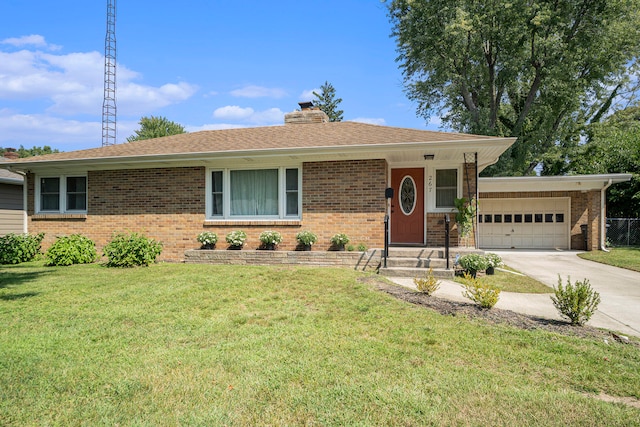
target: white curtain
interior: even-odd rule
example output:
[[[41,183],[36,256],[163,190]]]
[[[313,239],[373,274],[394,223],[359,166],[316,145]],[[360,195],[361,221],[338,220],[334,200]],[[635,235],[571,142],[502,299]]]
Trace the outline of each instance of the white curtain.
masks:
[[[270,169],[268,170],[245,170],[231,171],[230,176],[231,215],[240,216],[278,216],[278,169]]]

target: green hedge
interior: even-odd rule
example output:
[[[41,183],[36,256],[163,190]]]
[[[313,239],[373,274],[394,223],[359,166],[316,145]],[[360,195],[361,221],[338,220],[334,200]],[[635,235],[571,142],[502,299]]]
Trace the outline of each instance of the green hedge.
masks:
[[[95,261],[97,257],[97,253],[95,247],[95,243],[87,237],[78,234],[74,234],[69,236],[64,236],[58,237],[56,241],[47,251],[45,255],[47,259],[46,265],[53,266],[66,266],[74,264],[82,264],[91,263]]]
[[[33,260],[40,252],[41,243],[44,237],[44,232],[36,235],[22,234],[15,234],[11,233],[4,236],[0,237],[0,264],[16,264]]]

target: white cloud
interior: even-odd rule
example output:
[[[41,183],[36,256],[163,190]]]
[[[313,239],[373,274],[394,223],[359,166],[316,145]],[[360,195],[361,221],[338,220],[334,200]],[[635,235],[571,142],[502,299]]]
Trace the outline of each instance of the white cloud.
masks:
[[[234,90],[230,92],[231,95],[236,97],[251,98],[256,98],[265,97],[278,99],[287,96],[287,94],[285,90],[278,88],[268,88],[254,85],[250,85],[239,89]]]
[[[30,35],[14,38],[8,38],[0,41],[0,44],[4,44],[9,45],[16,47],[33,46],[39,48],[43,48],[51,50],[57,50],[61,49],[61,46],[51,44],[47,43],[44,37],[40,35]]]
[[[313,92],[321,93],[319,88],[313,88],[315,89],[305,90],[300,94],[299,99],[300,101],[304,102],[308,102],[313,100],[316,99],[315,94],[314,96]]]
[[[385,119],[383,118],[369,118],[359,117],[357,118],[351,119],[348,121],[358,122],[368,124],[381,125],[385,125],[386,123]]]
[[[104,78],[104,59],[101,53],[95,52],[74,53],[62,55],[48,54],[37,51],[22,50],[18,52],[0,52],[0,99],[30,100],[37,99],[48,100],[51,104],[47,111],[61,115],[88,114],[101,114]],[[185,82],[175,83],[168,83],[158,87],[144,85],[134,82],[142,76],[120,64],[117,64],[117,87],[118,113],[125,115],[144,114],[162,107],[181,102],[193,96],[197,92],[198,87]]]
[[[81,147],[94,146],[101,146],[101,122],[86,122],[62,119],[40,114],[0,114],[0,146],[17,147],[21,145],[26,147],[47,145],[65,151],[69,151]]]
[[[216,109],[213,114],[214,118],[227,121],[236,121],[247,124],[254,125],[268,125],[281,124],[284,120],[284,112],[278,108],[272,108],[261,111],[256,111],[250,107],[243,108],[235,105],[233,106],[227,106]]]
[[[213,113],[213,117],[217,119],[228,120],[244,120],[248,118],[256,112],[251,107],[245,108],[237,106],[227,106],[216,109]]]

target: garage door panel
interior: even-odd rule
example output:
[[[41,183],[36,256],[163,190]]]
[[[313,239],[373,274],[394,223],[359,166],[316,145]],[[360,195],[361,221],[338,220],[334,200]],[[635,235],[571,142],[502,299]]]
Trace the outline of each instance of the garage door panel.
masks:
[[[569,248],[569,230],[566,222],[569,217],[569,198],[534,198],[530,199],[482,199],[480,209],[483,221],[479,225],[480,246],[484,248]]]

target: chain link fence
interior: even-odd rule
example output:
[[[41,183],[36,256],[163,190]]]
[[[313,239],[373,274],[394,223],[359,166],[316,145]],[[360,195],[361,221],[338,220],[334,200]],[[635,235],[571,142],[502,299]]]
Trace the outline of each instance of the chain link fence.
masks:
[[[611,246],[615,247],[622,246],[640,246],[640,218],[607,218],[607,246]]]

